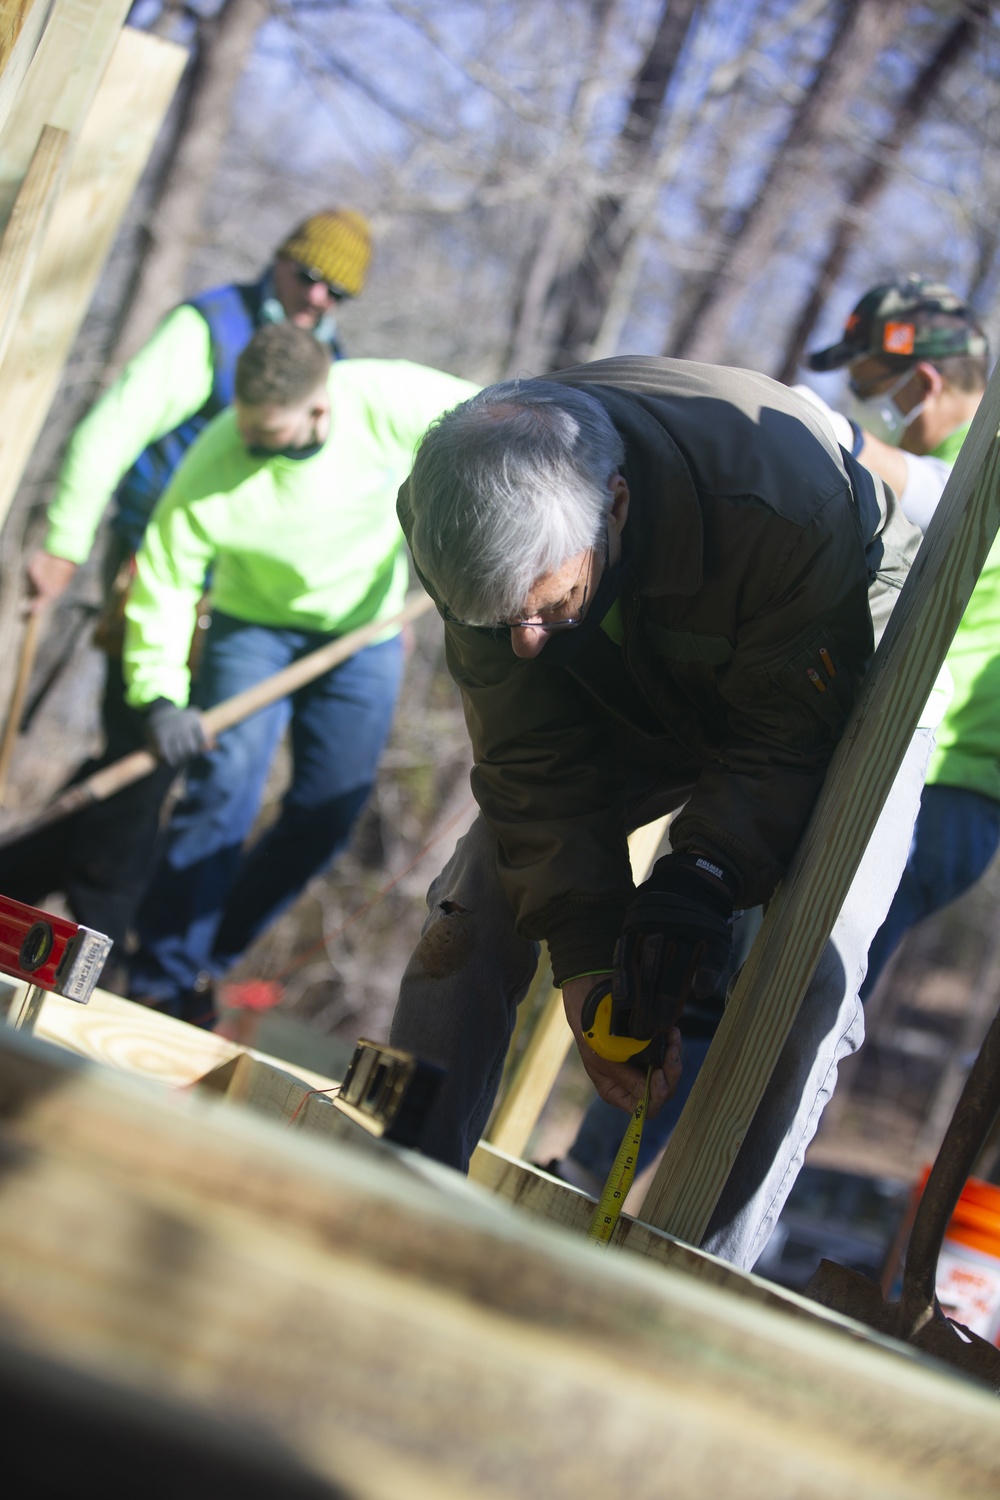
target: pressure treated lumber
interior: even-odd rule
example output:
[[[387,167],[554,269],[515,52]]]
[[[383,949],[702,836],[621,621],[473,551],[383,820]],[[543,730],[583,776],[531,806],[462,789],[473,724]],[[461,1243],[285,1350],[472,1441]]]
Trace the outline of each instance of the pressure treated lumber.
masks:
[[[18,1500],[81,1496],[115,1500],[131,1497],[169,1496],[184,1500],[327,1500],[355,1500],[346,1490],[319,1478],[280,1442],[246,1426],[235,1413],[230,1420],[207,1417],[194,1402],[165,1401],[158,1393],[139,1394],[120,1379],[98,1380],[57,1361],[29,1353],[6,1337],[0,1337],[0,1408],[3,1412],[3,1493]]]
[[[42,131],[27,173],[20,186],[0,244],[0,363],[1,367],[23,307],[53,204],[66,164],[70,138],[68,132],[46,125]]]
[[[65,130],[76,140],[107,67],[129,7],[129,0],[56,0],[5,123],[0,128],[0,229],[6,224],[17,193],[34,154],[42,130],[46,125]]]
[[[540,1011],[522,1055],[487,1133],[487,1138],[495,1148],[512,1156],[522,1156],[573,1041],[563,1008],[561,990],[553,986]],[[629,849],[634,878],[637,884],[646,878],[669,825],[669,815],[635,830],[629,837]]]
[[[309,1085],[273,1059],[244,1052],[218,1065],[193,1086],[231,1104],[248,1108],[289,1129],[377,1154],[406,1170],[447,1184],[450,1192],[458,1190],[456,1175],[411,1152],[401,1152],[370,1134],[336,1108],[333,1098],[339,1085],[327,1080],[325,1086]],[[815,1302],[743,1272],[628,1215],[621,1214],[606,1251],[626,1251],[785,1314],[815,1321],[857,1337],[860,1331],[856,1322],[825,1310]],[[481,1142],[470,1163],[470,1181],[528,1214],[581,1237],[586,1236],[592,1217],[595,1199],[541,1170]]]
[[[79,1056],[137,1077],[172,1087],[191,1086],[222,1065],[244,1056],[286,1069],[295,1076],[301,1090],[331,1087],[332,1079],[297,1064],[285,1064],[256,1051],[246,1051],[231,1040],[97,988],[85,1007],[55,994],[47,994],[34,1034]]]
[[[0,7],[0,132],[2,132],[20,91],[30,64],[39,44],[51,7],[51,0],[5,0]]]
[[[957,626],[1000,525],[1000,373],[995,371],[895,609],[829,772],[819,800],[784,881],[773,900],[717,1034],[646,1197],[643,1212],[649,1222],[695,1245],[701,1240],[743,1138],[761,1098]]]
[[[122,215],[146,161],[186,60],[185,49],[127,27],[121,34],[74,147],[62,189],[52,211],[22,311],[0,372],[0,520],[4,517],[56,391],[58,381]]]
[[[714,1285],[783,1314],[814,1321],[821,1310],[816,1303],[751,1274],[740,1272],[719,1258],[688,1245],[630,1215],[621,1213],[606,1250],[626,1251],[673,1269],[707,1284]],[[518,1209],[553,1225],[585,1237],[591,1224],[596,1199],[531,1164],[509,1156],[482,1141],[470,1163],[470,1179]],[[857,1325],[845,1318],[827,1325],[856,1335]]]
[[[210,1032],[187,1024],[152,1009],[97,989],[85,1007],[58,995],[47,995],[36,1028],[36,1036],[105,1066],[170,1086],[188,1085],[241,1052],[238,1046]]]
[[[169,1400],[195,1400],[208,1416],[232,1411],[362,1496],[606,1500],[609,1486],[635,1500],[737,1495],[743,1500],[955,1500],[984,1500],[1000,1486],[1000,1408],[990,1396],[911,1357],[848,1338],[817,1323],[790,1318],[636,1257],[608,1256],[477,1192],[443,1167],[435,1181],[408,1176],[376,1156],[307,1138],[223,1103],[157,1091],[13,1034],[0,1039],[0,1313],[28,1349],[103,1378],[124,1378]]]
[[[363,625],[321,647],[261,681],[202,712],[201,719],[206,735],[211,739],[266,706],[288,696],[323,673],[340,664],[385,633],[387,629],[409,623],[431,609],[432,599],[420,591],[412,592],[397,615]],[[103,801],[149,774],[160,763],[152,751],[136,750],[67,788],[36,814],[0,832],[0,848],[67,817],[96,802]]]

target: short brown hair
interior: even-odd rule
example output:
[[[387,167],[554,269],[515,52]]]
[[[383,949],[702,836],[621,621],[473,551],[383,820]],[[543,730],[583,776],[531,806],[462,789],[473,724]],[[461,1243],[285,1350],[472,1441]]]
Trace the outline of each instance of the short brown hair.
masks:
[[[986,355],[957,354],[932,361],[944,380],[955,389],[964,394],[972,394],[986,389],[989,373],[989,361]]]
[[[248,405],[270,404],[287,407],[307,398],[325,381],[330,362],[327,350],[310,333],[287,322],[265,325],[257,330],[239,357],[236,367],[235,392],[237,399]]]

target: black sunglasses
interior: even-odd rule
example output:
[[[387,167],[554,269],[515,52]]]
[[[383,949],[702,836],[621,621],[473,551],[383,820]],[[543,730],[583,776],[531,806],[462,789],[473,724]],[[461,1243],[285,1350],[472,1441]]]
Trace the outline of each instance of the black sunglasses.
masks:
[[[300,283],[307,286],[324,285],[330,298],[335,301],[349,300],[351,295],[342,288],[326,279],[316,270],[297,264],[294,269],[295,276]]]

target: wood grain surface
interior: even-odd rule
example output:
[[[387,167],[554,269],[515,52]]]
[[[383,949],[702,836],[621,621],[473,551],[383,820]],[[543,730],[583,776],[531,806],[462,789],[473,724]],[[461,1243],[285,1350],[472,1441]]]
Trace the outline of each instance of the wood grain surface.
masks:
[[[737,1494],[741,1500],[986,1500],[1000,1487],[1000,1408],[990,1396],[928,1365],[806,1320],[792,1318],[666,1267],[600,1251],[478,1192],[443,1167],[425,1178],[334,1140],[318,1140],[193,1092],[171,1095],[13,1033],[0,1038],[0,1314],[23,1346],[78,1368],[198,1404],[207,1414],[235,1412],[362,1496],[449,1495],[496,1500],[606,1500],[609,1490],[639,1500]]]

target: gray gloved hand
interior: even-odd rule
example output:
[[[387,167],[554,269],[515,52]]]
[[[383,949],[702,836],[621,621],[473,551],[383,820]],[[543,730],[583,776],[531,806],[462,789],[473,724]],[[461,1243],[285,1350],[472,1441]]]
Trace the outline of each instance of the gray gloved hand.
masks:
[[[191,707],[182,708],[162,697],[150,704],[146,712],[148,736],[152,747],[159,758],[169,766],[179,768],[209,746],[199,712]]]

